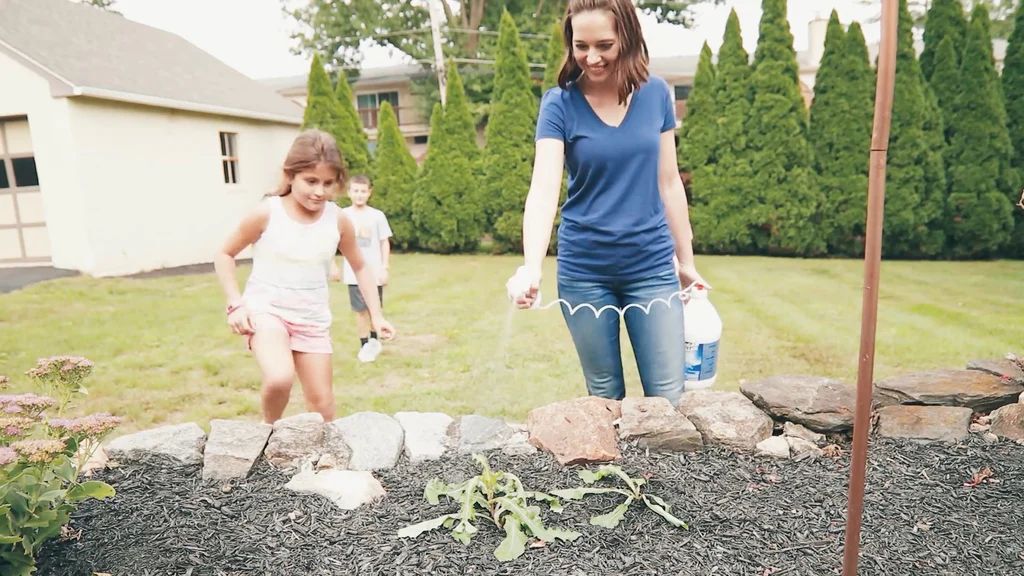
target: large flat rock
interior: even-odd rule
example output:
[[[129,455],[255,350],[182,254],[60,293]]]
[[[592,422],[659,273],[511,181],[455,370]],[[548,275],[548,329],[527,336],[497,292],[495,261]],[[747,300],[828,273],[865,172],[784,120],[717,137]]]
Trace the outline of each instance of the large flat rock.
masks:
[[[273,429],[272,425],[260,422],[255,422],[215,419],[210,422],[211,431],[204,450],[204,463],[202,473],[202,479],[222,480],[246,477],[261,454]]]
[[[772,436],[773,426],[772,419],[751,402],[747,397],[738,392],[729,392],[703,389],[683,393],[680,399],[678,408],[702,434],[705,444],[722,446],[742,453],[753,453],[758,443]]]
[[[803,425],[818,432],[842,432],[852,429],[856,402],[856,391],[854,387],[833,379],[808,375],[778,375],[740,385],[740,391],[758,407],[776,417]]]
[[[342,510],[353,510],[363,505],[371,503],[385,496],[386,492],[380,482],[367,471],[355,471],[323,470],[319,471],[305,470],[295,475],[285,486],[285,489],[300,493],[316,494],[327,498]]]
[[[206,441],[206,433],[195,423],[185,423],[174,425],[169,425],[122,436],[111,441],[105,450],[110,459],[123,463],[127,463],[155,455],[169,457],[185,465],[194,465],[203,463],[203,453]]]
[[[329,426],[339,434],[344,443],[351,451],[348,467],[355,471],[373,471],[393,468],[397,462],[404,444],[404,431],[401,425],[392,417],[381,413],[364,411],[355,413],[343,418],[336,419]]]
[[[1024,390],[1024,386],[1013,381],[979,370],[938,369],[895,376],[880,381],[875,384],[875,400],[882,406],[901,404],[914,404],[969,407],[977,412],[989,412],[1005,405],[1015,403]]]
[[[557,402],[531,411],[528,416],[529,442],[538,448],[549,452],[563,465],[612,461],[621,457],[614,421],[621,417],[621,405],[619,401],[590,396]]]
[[[656,452],[678,453],[699,451],[703,446],[703,439],[696,427],[681,413],[674,408],[668,399],[661,397],[648,397],[640,398],[628,397],[622,400],[621,407],[622,417],[619,426],[619,437],[626,441],[637,440],[640,447]]]
[[[918,441],[958,442],[967,438],[973,410],[966,407],[908,405],[891,405],[879,409],[877,430],[879,435],[884,437],[908,439]]]
[[[976,370],[988,373],[996,376],[1014,381],[1015,383],[1024,385],[1024,370],[1014,361],[1008,358],[1000,359],[977,359],[969,361],[966,366],[968,370]]]

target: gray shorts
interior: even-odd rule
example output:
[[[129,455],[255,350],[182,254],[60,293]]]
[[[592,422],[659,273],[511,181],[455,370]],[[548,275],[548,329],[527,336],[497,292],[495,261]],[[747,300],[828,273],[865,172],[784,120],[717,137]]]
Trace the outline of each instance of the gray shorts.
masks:
[[[368,311],[368,307],[364,300],[358,285],[348,285],[351,310],[358,312]],[[383,286],[378,286],[378,293],[382,308],[383,306]]]

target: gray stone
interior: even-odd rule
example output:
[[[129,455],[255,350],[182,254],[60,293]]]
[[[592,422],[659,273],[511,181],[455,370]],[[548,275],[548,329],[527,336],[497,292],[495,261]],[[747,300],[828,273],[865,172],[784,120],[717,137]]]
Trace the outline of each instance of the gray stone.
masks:
[[[966,365],[966,369],[981,371],[1002,378],[1006,378],[1011,380],[1018,384],[1024,384],[1024,371],[1015,361],[1008,358],[1000,359],[977,359],[969,361]]]
[[[106,451],[110,459],[122,463],[132,462],[153,455],[170,457],[185,465],[195,465],[203,463],[203,452],[206,441],[206,433],[195,423],[183,423],[185,424],[170,425],[143,431],[115,438],[108,445]]]
[[[785,422],[783,429],[784,436],[799,438],[806,440],[820,447],[825,445],[827,440],[825,435],[813,431],[801,425],[790,422]]]
[[[339,428],[330,424],[324,425],[324,434],[323,443],[317,463],[317,468],[345,469],[348,468],[352,455],[352,451],[346,442]]]
[[[1005,405],[1017,402],[1019,395],[1024,391],[1024,387],[1010,379],[1006,379],[978,370],[938,369],[895,376],[876,382],[875,400],[882,406],[901,404],[918,404],[942,406],[959,406],[968,407],[977,412],[988,412]]]
[[[342,510],[353,510],[363,505],[384,497],[386,493],[379,481],[368,471],[357,471],[323,470],[315,472],[311,470],[304,470],[297,474],[285,485],[286,489],[300,493],[308,493],[320,495],[326,497]]]
[[[685,416],[674,408],[667,398],[659,397],[626,397],[621,404],[622,417],[619,426],[619,436],[624,441],[638,440],[638,446],[656,452],[682,453],[699,451],[703,446],[703,438],[696,428]]]
[[[854,387],[833,379],[807,375],[778,375],[752,382],[746,382],[740,386],[740,391],[758,407],[776,417],[797,423],[819,432],[840,432],[852,429],[856,399],[856,392]]]
[[[755,448],[755,454],[758,456],[765,456],[782,459],[788,459],[790,456],[790,447],[785,437],[779,436],[772,436],[758,443]]]
[[[507,455],[514,456],[521,456],[536,454],[539,450],[528,441],[529,437],[527,432],[517,432],[502,446],[502,452]]]
[[[464,415],[452,424],[452,432],[451,436],[457,443],[459,454],[469,454],[501,449],[513,436],[514,432],[503,420],[476,415]]]
[[[352,452],[348,465],[351,470],[362,471],[370,471],[394,468],[402,451],[404,440],[404,429],[394,418],[381,413],[364,411],[355,413],[346,417],[335,420],[329,426],[337,431],[344,443]]]
[[[440,459],[445,454],[448,429],[453,420],[448,414],[439,413],[399,412],[394,415],[394,419],[401,425],[404,431],[404,452],[411,463],[415,464],[430,460]]]
[[[824,451],[813,443],[803,438],[791,436],[784,436],[788,444],[793,460],[797,461],[801,461],[808,458],[816,458],[824,456]]]
[[[1024,440],[1024,404],[1019,403],[1006,406],[996,410],[993,414],[990,432],[1002,438],[1018,441]]]
[[[982,439],[987,443],[991,444],[999,442],[999,437],[991,432],[986,432],[982,435]]]
[[[677,407],[701,433],[706,445],[719,445],[742,453],[753,453],[758,443],[770,437],[773,430],[773,423],[770,417],[755,406],[747,397],[740,393],[703,389],[683,393]]]
[[[272,425],[264,423],[217,419],[210,421],[211,432],[205,446],[202,478],[221,480],[246,477],[263,451],[273,429]]]
[[[304,463],[316,461],[322,449],[324,440],[324,421],[322,415],[314,412],[296,415],[276,421],[273,426],[273,430],[264,453],[266,460],[275,467],[285,469],[296,469],[301,467]]]
[[[924,442],[932,441],[949,442],[958,442],[968,438],[972,413],[972,409],[964,407],[908,405],[885,406],[878,410],[878,435],[885,437],[907,439]]]

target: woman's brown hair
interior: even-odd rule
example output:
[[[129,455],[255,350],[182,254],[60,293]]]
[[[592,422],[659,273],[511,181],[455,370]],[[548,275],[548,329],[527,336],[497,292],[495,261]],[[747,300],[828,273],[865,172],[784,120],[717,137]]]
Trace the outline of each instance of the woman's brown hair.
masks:
[[[300,172],[314,168],[321,163],[326,164],[336,172],[336,184],[339,188],[343,188],[347,177],[347,171],[335,139],[329,133],[316,129],[308,129],[299,134],[293,142],[283,164],[284,178],[280,187],[267,196],[285,196],[291,193],[291,180]]]
[[[612,15],[619,46],[619,53],[615,66],[615,80],[618,90],[619,104],[625,103],[629,95],[648,79],[649,54],[636,11],[631,0],[569,0],[563,22],[563,35],[567,51],[566,56],[558,76],[558,86],[566,90],[569,82],[578,80],[582,72],[574,57],[572,18],[578,14],[591,11],[606,11]]]

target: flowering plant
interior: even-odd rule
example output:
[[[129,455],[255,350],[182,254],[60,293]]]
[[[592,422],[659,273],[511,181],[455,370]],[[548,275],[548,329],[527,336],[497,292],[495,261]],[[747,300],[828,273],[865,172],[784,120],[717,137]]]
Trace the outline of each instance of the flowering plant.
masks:
[[[79,418],[61,418],[74,395],[87,393],[82,383],[91,373],[94,363],[82,357],[56,356],[39,360],[36,367],[25,374],[40,384],[45,394],[0,394],[0,574],[16,576],[29,576],[35,571],[35,557],[42,543],[61,534],[78,502],[91,498],[101,499],[113,496],[115,491],[107,484],[97,481],[79,482],[79,471],[105,436],[119,425],[121,419],[106,413],[94,414]],[[9,379],[0,375],[0,391],[6,390]],[[53,408],[58,416],[50,419],[47,412]]]

